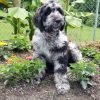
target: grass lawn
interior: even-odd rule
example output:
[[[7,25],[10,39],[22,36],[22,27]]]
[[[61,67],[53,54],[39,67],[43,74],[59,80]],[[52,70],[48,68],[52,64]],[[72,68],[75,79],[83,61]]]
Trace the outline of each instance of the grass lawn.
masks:
[[[68,26],[68,33],[67,33],[69,37],[73,40],[78,41],[76,42],[85,41],[92,41],[93,39],[93,34],[94,28],[92,27],[84,26],[81,28],[69,28]],[[96,31],[96,39],[94,40],[100,40],[100,28],[97,28]]]
[[[8,23],[0,23],[0,40],[6,40],[10,39],[11,35],[13,32],[13,27]]]
[[[68,26],[68,33],[67,33],[69,37],[69,39],[70,37],[72,41],[73,40],[77,42],[88,41],[92,41],[93,39],[93,29],[94,31],[93,27],[84,26],[81,28],[69,28]],[[13,32],[13,27],[8,23],[0,23],[0,40],[5,40],[10,39],[11,35]],[[96,40],[100,40],[100,29],[99,27],[96,31]]]

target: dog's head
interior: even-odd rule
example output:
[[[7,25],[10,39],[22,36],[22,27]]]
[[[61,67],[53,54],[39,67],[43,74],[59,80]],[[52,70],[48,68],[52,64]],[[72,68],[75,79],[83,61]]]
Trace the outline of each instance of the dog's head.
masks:
[[[39,28],[42,33],[44,31],[50,33],[54,32],[58,32],[59,30],[62,31],[64,29],[65,21],[64,13],[61,7],[58,3],[54,1],[49,1],[51,2],[46,3],[38,9],[34,17],[33,16],[33,21],[35,25],[35,26]]]

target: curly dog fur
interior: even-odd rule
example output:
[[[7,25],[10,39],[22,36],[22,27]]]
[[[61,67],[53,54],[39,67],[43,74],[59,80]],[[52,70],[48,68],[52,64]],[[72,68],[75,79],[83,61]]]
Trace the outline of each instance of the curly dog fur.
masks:
[[[34,49],[35,50],[33,56],[35,58],[40,58],[46,65],[45,67],[38,76],[38,80],[44,76],[42,75],[46,72],[45,71],[49,72],[52,70],[54,73],[54,79],[56,88],[58,92],[58,93],[63,94],[67,92],[70,88],[69,81],[68,83],[67,77],[67,73],[66,75],[67,70],[67,66],[69,66],[69,64],[77,61],[82,60],[82,55],[77,46],[73,43],[68,41],[67,37],[64,32],[64,27],[66,23],[63,9],[62,8],[59,4],[59,3],[52,0],[48,2],[47,2],[40,7],[36,12],[35,16],[33,18],[33,22],[36,27],[35,33],[33,37],[32,42]]]

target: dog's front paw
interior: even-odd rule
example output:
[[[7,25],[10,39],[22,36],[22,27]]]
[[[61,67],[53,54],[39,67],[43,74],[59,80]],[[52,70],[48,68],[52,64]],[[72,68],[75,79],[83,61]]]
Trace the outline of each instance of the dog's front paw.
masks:
[[[70,87],[69,83],[64,83],[62,84],[56,84],[56,86],[58,94],[62,94],[62,95],[68,92],[69,89],[70,91]]]

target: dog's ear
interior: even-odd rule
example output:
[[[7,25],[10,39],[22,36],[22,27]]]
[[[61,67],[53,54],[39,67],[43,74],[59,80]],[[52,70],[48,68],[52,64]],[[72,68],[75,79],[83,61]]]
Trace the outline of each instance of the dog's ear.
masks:
[[[43,5],[42,7],[41,7],[38,9],[33,17],[33,23],[36,27],[40,29],[40,31],[43,31],[44,30],[42,20],[42,14],[44,7]]]
[[[64,28],[66,24],[67,26],[67,23],[64,17],[64,22],[60,29],[61,32]]]

